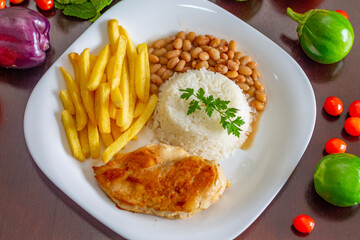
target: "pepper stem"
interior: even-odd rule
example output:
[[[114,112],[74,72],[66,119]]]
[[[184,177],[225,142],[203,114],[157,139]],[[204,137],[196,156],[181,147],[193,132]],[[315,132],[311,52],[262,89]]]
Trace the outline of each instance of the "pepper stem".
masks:
[[[288,7],[286,12],[288,16],[290,16],[292,19],[300,24],[306,15],[307,14],[302,14],[294,12],[291,8]]]

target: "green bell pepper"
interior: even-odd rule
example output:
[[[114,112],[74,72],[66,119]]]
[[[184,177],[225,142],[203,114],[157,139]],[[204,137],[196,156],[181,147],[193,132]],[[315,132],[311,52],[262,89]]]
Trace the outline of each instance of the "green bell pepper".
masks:
[[[346,207],[356,205],[360,203],[360,158],[354,155],[347,153],[337,153],[335,154],[330,154],[321,159],[318,163],[314,173],[314,184],[316,192],[326,201],[336,206]]]
[[[337,62],[343,59],[351,50],[354,40],[354,32],[351,23],[341,14],[332,10],[313,9],[303,14],[294,12],[291,8],[287,8],[287,14],[294,20],[299,23],[297,30],[298,37],[303,50],[310,58],[317,62],[324,64],[329,64]]]

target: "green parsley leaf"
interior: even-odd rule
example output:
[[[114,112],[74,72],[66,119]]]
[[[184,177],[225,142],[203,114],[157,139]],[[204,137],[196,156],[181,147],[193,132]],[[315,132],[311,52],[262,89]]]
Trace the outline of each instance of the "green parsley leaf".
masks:
[[[182,99],[188,100],[193,94],[194,93],[194,89],[188,88],[186,89],[180,89],[181,92],[185,92],[179,97]]]
[[[214,99],[213,94],[205,98],[205,93],[204,89],[200,88],[195,95],[194,93],[194,89],[191,88],[179,89],[181,92],[185,92],[179,98],[187,100],[193,95],[196,99],[191,100],[187,113],[188,116],[193,113],[197,110],[201,110],[200,103],[205,104],[205,110],[206,114],[210,117],[214,111],[218,112],[220,116],[220,123],[222,127],[226,130],[229,135],[232,134],[237,137],[239,137],[241,131],[240,126],[245,123],[240,116],[235,116],[239,109],[233,108],[227,108],[230,101],[222,100],[219,98]],[[235,118],[235,120],[231,119]]]

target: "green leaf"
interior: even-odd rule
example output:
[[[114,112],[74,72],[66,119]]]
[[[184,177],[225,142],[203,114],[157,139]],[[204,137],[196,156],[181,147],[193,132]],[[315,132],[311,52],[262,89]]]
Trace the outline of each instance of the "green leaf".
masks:
[[[54,1],[54,5],[56,9],[61,10],[66,9],[64,8],[68,5],[60,3],[56,1]]]
[[[205,109],[206,112],[209,117],[211,117],[212,114],[214,110],[214,108],[210,106],[207,106]]]
[[[61,4],[82,4],[88,1],[89,0],[58,0],[54,1],[57,2]]]
[[[99,12],[102,10],[112,2],[112,0],[90,0],[90,1],[93,5],[96,11]]]
[[[196,97],[203,102],[205,102],[203,100],[205,99],[204,94],[205,96],[205,92],[203,88],[199,88],[198,93],[197,91]]]
[[[69,16],[77,17],[83,19],[89,19],[94,17],[98,14],[97,13],[94,7],[91,2],[86,2],[82,4],[71,4],[65,7],[64,11],[63,9],[63,14]]]
[[[185,92],[179,97],[182,99],[188,100],[193,94],[194,93],[194,89],[188,88],[186,89],[178,89],[182,92]]]
[[[96,13],[98,14],[94,17],[88,20],[91,22],[95,22],[101,15],[101,13]]]
[[[187,115],[189,115],[193,113],[198,109],[198,110],[202,110],[201,109],[199,105],[199,101],[193,100],[192,100],[189,105],[188,112],[187,110]]]

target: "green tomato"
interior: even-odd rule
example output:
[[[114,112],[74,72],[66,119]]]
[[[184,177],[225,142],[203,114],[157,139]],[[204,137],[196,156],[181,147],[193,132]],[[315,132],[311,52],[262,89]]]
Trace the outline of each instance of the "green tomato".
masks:
[[[351,50],[354,40],[354,32],[351,24],[344,16],[337,12],[332,10],[313,9],[303,14],[299,14],[288,8],[287,13],[291,18],[299,23],[297,30],[298,37],[303,50],[310,58],[317,62],[325,64],[329,64],[337,62],[343,59]]]
[[[347,153],[338,153],[336,154],[330,154],[321,159],[317,165],[314,174],[314,183],[316,192],[326,201],[336,206],[344,207],[356,205],[360,202],[360,158],[354,155]]]

